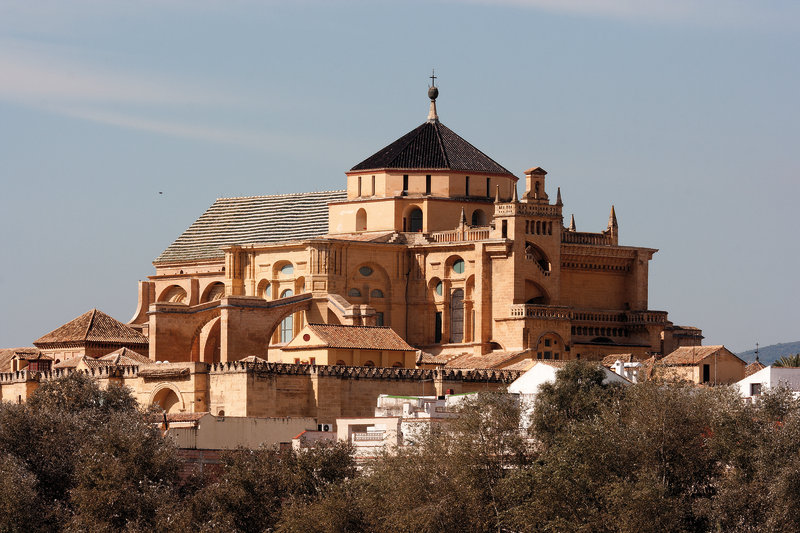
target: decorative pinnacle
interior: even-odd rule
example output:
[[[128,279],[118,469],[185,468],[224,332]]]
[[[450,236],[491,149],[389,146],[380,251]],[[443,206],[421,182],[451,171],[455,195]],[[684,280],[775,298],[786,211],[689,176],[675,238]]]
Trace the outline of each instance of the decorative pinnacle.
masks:
[[[557,189],[557,198],[556,205],[559,206],[563,206],[563,203],[560,188],[559,186]]]
[[[513,188],[512,199],[511,201],[515,203],[519,202],[518,201],[518,194],[516,185],[514,183]]]
[[[435,74],[435,69],[430,77],[432,81],[430,86],[428,90],[428,95],[430,99],[430,105],[428,118],[428,122],[435,123],[439,121],[436,106],[436,98],[438,97],[439,91],[435,84],[436,77]]]
[[[500,186],[498,183],[496,186],[496,194],[494,203],[500,203]]]
[[[465,213],[464,207],[462,206],[460,217],[460,225],[462,226],[466,225],[467,221]]]
[[[574,215],[573,213],[571,216],[570,224],[568,230],[569,231],[574,232],[576,231],[576,227]]]
[[[608,228],[618,228],[618,224],[615,212],[614,206],[612,205],[608,223]]]

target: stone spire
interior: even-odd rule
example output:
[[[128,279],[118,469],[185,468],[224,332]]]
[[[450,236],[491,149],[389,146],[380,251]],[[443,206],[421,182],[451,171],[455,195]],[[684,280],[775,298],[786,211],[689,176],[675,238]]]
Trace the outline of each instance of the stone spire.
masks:
[[[575,221],[574,214],[571,215],[570,224],[568,230],[568,231],[575,232],[576,230],[576,226]]]
[[[428,95],[430,99],[430,105],[428,117],[426,122],[433,123],[438,123],[439,121],[438,115],[436,107],[436,99],[439,93],[438,89],[435,85],[435,80],[436,78],[434,70],[431,77],[432,82],[428,90]]]
[[[461,226],[465,226],[467,223],[467,219],[465,213],[464,207],[462,206],[460,217],[460,224]]]
[[[512,201],[513,203],[517,203],[518,201],[518,194],[516,184],[513,184]]]
[[[495,203],[497,204],[501,202],[500,197],[500,186],[498,183],[496,186],[496,194],[494,202]]]
[[[608,229],[615,229],[615,231],[618,227],[618,224],[615,212],[614,206],[612,205],[608,223]]]
[[[557,189],[557,195],[556,206],[563,206],[563,203],[560,188],[559,186]]]

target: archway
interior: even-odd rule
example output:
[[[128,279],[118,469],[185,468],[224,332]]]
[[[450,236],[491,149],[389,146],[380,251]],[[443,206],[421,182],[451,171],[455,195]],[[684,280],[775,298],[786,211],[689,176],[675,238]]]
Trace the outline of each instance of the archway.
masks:
[[[482,226],[487,225],[486,215],[484,211],[480,209],[476,209],[472,214],[471,221],[473,226]]]
[[[163,291],[158,299],[159,302],[182,303],[186,303],[187,298],[187,294],[185,289],[178,285],[173,285],[168,287]]]
[[[361,208],[357,211],[356,218],[356,231],[359,232],[366,231],[367,227],[367,214],[365,209]]]
[[[549,302],[549,297],[546,291],[538,284],[530,280],[525,280],[525,304],[542,305],[547,305]]]
[[[566,358],[566,347],[561,336],[557,333],[550,331],[540,335],[535,346],[536,355],[537,359],[550,360],[558,360]]]
[[[214,282],[208,286],[204,292],[201,302],[207,302],[214,301],[222,299],[225,295],[225,287],[224,283],[220,282]]]
[[[150,405],[158,405],[161,409],[170,414],[180,412],[184,410],[184,404],[181,397],[180,391],[173,386],[168,384],[161,384],[151,393]]]
[[[210,363],[219,362],[221,349],[220,325],[221,319],[218,317],[204,325],[200,332],[199,339],[199,357],[202,362]]]
[[[409,224],[408,231],[413,232],[422,232],[423,228],[423,214],[421,208],[415,207],[410,211],[408,216]]]

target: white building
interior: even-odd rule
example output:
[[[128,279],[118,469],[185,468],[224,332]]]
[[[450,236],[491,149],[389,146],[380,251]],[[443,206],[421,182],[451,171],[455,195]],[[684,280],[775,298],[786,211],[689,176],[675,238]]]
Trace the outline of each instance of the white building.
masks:
[[[529,426],[535,400],[540,388],[543,384],[555,382],[557,373],[568,361],[539,361],[510,385],[507,392],[519,395],[521,411],[521,423],[525,428]],[[616,383],[622,385],[630,385],[631,381],[604,367],[601,367],[605,375],[602,384]]]
[[[766,389],[777,387],[781,385],[786,387],[791,390],[796,398],[800,396],[800,368],[796,367],[780,367],[768,366],[737,382],[735,386],[739,388],[740,395],[747,400],[751,401],[761,395]]]

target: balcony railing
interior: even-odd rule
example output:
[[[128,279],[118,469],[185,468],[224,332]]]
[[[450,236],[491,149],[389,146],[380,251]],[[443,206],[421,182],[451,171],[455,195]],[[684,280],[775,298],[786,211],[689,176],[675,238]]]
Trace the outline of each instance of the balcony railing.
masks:
[[[378,442],[383,441],[385,432],[382,431],[378,432],[352,433],[353,442]]]
[[[615,245],[612,234],[598,233],[563,231],[562,234],[562,242],[570,244],[604,245]]]
[[[451,230],[430,233],[430,239],[435,242],[468,242],[484,240],[488,239],[490,234],[491,226],[475,226],[471,227],[459,228]]]
[[[515,318],[526,318],[549,319],[570,320],[575,322],[624,324],[631,325],[665,324],[667,320],[667,312],[661,311],[636,311],[606,312],[590,310],[573,309],[565,306],[553,306],[530,304],[512,304],[510,308],[510,317]]]

